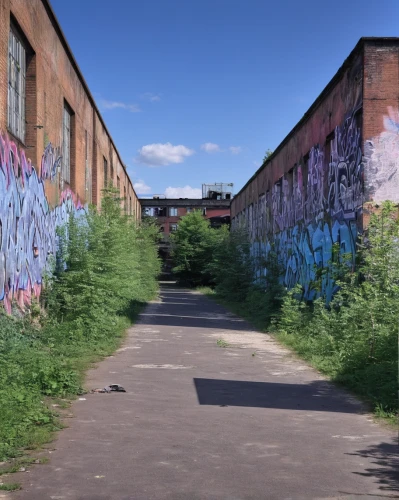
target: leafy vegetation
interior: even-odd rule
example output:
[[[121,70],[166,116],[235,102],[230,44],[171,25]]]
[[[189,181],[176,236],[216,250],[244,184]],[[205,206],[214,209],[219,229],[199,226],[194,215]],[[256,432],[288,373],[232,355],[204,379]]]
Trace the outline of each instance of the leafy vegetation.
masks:
[[[178,280],[182,283],[192,286],[209,285],[214,283],[214,277],[210,265],[213,260],[213,252],[218,248],[220,241],[228,235],[228,231],[226,225],[219,230],[212,229],[209,221],[203,218],[201,211],[196,210],[191,212],[181,219],[177,231],[171,235],[172,253],[175,266],[173,271]]]
[[[348,256],[335,252],[333,261],[328,269],[316,269],[317,280],[311,285],[319,292],[319,298],[311,303],[302,299],[303,290],[298,286],[289,292],[282,287],[282,271],[276,254],[269,252],[267,259],[253,254],[248,236],[243,229],[237,229],[228,234],[225,230],[202,244],[203,248],[207,248],[207,258],[203,257],[199,269],[206,270],[207,279],[202,281],[200,290],[227,306],[234,312],[248,319],[259,329],[271,331],[285,344],[293,349],[314,366],[334,380],[343,384],[371,403],[378,415],[393,419],[397,413],[399,301],[399,221],[396,208],[390,201],[372,215],[365,235],[359,242],[356,271],[348,263]],[[321,284],[326,277],[334,279],[339,286],[339,290],[328,305],[322,291]],[[186,281],[189,282],[190,268],[197,269],[196,253],[186,253],[183,245],[176,251],[181,262],[186,258]],[[175,241],[179,244],[184,240],[185,234],[181,233]]]
[[[392,204],[386,202],[380,212],[372,215],[366,236],[360,241],[359,260],[356,272],[347,271],[339,281],[340,289],[326,308],[323,296],[310,304],[297,300],[296,296],[302,291],[298,288],[289,292],[283,302],[280,321],[277,325],[277,334],[280,339],[323,372],[350,388],[373,404],[377,414],[394,419],[398,408],[397,392],[398,388],[398,333],[399,311],[399,222]]]
[[[94,361],[114,351],[120,342],[124,331],[140,309],[141,305],[153,297],[156,292],[159,267],[156,244],[158,229],[150,224],[140,225],[122,212],[120,199],[112,188],[104,192],[101,213],[91,208],[87,214],[71,218],[68,227],[60,231],[60,251],[52,273],[48,274],[40,306],[33,304],[30,315],[20,319],[0,314],[0,461],[16,455],[21,447],[33,448],[49,440],[51,433],[59,427],[55,416],[46,403],[48,397],[63,397],[81,393],[84,370]]]
[[[230,346],[230,344],[223,339],[218,339],[217,342],[217,344],[219,347],[226,348]]]
[[[273,150],[269,149],[267,149],[264,156],[263,161],[264,164],[268,159],[274,152]]]
[[[20,484],[18,483],[8,483],[4,484],[0,484],[0,490],[7,491],[15,491],[20,489]]]

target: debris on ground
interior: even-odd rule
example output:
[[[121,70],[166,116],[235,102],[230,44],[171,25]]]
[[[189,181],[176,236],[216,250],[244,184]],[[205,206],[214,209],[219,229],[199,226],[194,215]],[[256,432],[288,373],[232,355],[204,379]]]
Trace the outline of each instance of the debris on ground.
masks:
[[[101,393],[120,392],[126,392],[126,391],[121,385],[117,384],[111,384],[101,389],[94,389],[89,392],[94,393]]]

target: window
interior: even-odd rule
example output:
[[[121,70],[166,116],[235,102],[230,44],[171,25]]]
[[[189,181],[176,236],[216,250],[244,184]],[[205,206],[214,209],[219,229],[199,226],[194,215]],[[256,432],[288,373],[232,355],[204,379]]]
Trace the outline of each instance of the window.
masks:
[[[86,198],[86,202],[91,203],[92,201],[92,191],[91,170],[89,165],[88,152],[88,133],[86,129],[85,131],[85,184]]]
[[[206,208],[203,208],[203,216],[206,216],[207,213]]]
[[[105,157],[103,157],[103,162],[104,180],[104,187],[107,187],[108,181],[108,163]]]
[[[178,215],[178,211],[177,208],[171,208],[173,207],[169,208],[169,216],[176,216]]]
[[[117,176],[117,186],[119,193],[120,191],[120,178],[121,177]]]
[[[64,104],[63,115],[63,140],[62,163],[62,178],[65,182],[70,183],[71,177],[71,113],[66,104]]]
[[[26,72],[26,50],[21,40],[12,27],[9,34],[8,76],[8,127],[11,133],[24,142],[25,140],[25,102],[26,92],[25,88]]]
[[[188,213],[192,212],[192,208],[191,207],[187,207],[186,210],[187,214]]]
[[[127,193],[126,186],[124,186],[124,210],[126,214],[127,212]]]
[[[177,231],[178,225],[176,224],[170,224],[170,232],[172,232]]]

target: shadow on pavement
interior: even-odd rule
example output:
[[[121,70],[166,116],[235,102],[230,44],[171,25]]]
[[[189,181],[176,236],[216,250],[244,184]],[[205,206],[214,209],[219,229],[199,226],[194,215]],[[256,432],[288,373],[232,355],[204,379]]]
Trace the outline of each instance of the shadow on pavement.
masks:
[[[253,328],[243,319],[229,312],[224,308],[202,295],[193,293],[188,290],[178,288],[174,285],[169,287],[161,286],[160,295],[161,302],[157,303],[157,309],[149,313],[143,312],[141,316],[148,319],[145,323],[157,326],[168,326],[233,330],[244,331],[253,331]]]
[[[318,381],[305,384],[290,384],[227,380],[194,378],[194,383],[197,393],[199,405],[250,407],[283,409],[292,410],[301,410],[327,412],[354,413],[361,413],[366,411],[362,404],[344,393],[336,389],[333,385],[323,381]]]
[[[388,443],[382,443],[378,445],[370,447],[366,449],[358,451],[352,454],[363,458],[367,458],[372,460],[376,467],[366,469],[365,473],[354,472],[354,474],[365,476],[373,477],[377,478],[381,490],[399,492],[399,443],[397,438],[396,442]]]

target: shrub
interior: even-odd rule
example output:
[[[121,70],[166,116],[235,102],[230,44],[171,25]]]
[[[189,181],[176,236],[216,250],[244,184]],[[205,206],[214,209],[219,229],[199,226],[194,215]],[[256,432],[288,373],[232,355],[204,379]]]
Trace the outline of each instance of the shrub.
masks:
[[[157,229],[150,224],[140,224],[122,212],[119,195],[112,188],[105,191],[100,213],[93,209],[78,217],[71,216],[68,226],[61,229],[59,251],[53,270],[45,279],[46,286],[42,296],[43,313],[37,322],[37,306],[32,307],[33,314],[21,320],[0,313],[0,461],[17,454],[20,447],[33,446],[48,439],[50,434],[56,427],[56,419],[45,403],[45,396],[68,396],[81,392],[83,374],[89,363],[98,357],[112,352],[120,341],[123,332],[139,305],[152,298],[157,289],[157,278],[160,269],[157,246]]]

